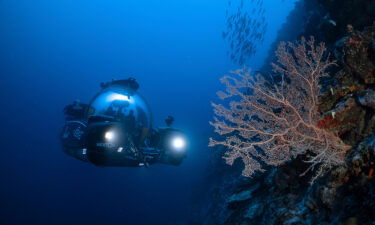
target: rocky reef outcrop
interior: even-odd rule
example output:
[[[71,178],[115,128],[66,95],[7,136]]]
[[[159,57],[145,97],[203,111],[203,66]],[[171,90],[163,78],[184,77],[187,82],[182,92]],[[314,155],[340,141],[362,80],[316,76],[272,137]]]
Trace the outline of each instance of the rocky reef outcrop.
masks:
[[[223,150],[218,149],[213,155],[213,163],[208,180],[210,185],[209,200],[200,218],[196,218],[190,224],[227,224],[233,225],[262,224],[375,224],[375,79],[375,17],[375,0],[360,0],[355,2],[347,0],[307,0],[297,3],[298,8],[289,17],[302,16],[305,22],[302,30],[294,38],[312,35],[325,42],[337,62],[337,66],[330,71],[331,76],[321,80],[321,91],[319,108],[321,115],[318,125],[339,135],[342,140],[353,147],[346,155],[346,165],[334,169],[311,185],[308,183],[310,175],[300,176],[306,168],[302,158],[298,158],[281,167],[269,169],[266,173],[258,175],[251,179],[240,177],[242,166],[239,162],[232,167],[226,166],[221,161],[220,156]],[[294,24],[289,20],[283,29],[290,29],[288,25]],[[280,30],[280,34],[286,33]]]
[[[336,224],[371,224],[375,219],[375,187],[374,171],[375,149],[375,136],[372,135],[361,142],[356,149],[353,150],[348,158],[348,166],[337,168],[328,175],[311,186],[307,184],[307,180],[300,177],[301,168],[303,165],[295,161],[288,165],[278,168],[273,169],[261,179],[254,180],[246,184],[242,184],[232,195],[227,198],[225,204],[229,213],[225,221],[217,224]]]

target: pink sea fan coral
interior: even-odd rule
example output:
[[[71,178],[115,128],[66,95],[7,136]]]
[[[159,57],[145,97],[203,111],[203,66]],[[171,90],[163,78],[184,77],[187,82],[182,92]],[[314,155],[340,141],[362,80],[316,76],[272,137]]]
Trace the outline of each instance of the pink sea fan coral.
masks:
[[[210,138],[209,146],[222,145],[228,149],[224,157],[227,163],[232,165],[236,159],[241,159],[244,163],[245,167],[242,173],[245,176],[252,176],[255,172],[264,170],[262,163],[273,166],[278,166],[301,154],[308,154],[306,162],[311,164],[306,172],[311,170],[315,171],[312,181],[334,166],[344,164],[345,151],[350,147],[343,144],[340,138],[318,126],[319,115],[317,106],[319,89],[318,85],[320,77],[327,76],[327,68],[335,63],[325,56],[326,49],[323,43],[315,46],[314,38],[307,40],[303,38],[296,44],[281,42],[276,53],[278,64],[273,64],[274,72],[279,75],[279,81],[270,82],[260,75],[254,77],[248,68],[232,71],[230,75],[224,76],[220,81],[226,85],[226,90],[218,92],[220,99],[229,99],[229,106],[212,103],[215,115],[214,121],[210,123],[221,137],[222,141]]]

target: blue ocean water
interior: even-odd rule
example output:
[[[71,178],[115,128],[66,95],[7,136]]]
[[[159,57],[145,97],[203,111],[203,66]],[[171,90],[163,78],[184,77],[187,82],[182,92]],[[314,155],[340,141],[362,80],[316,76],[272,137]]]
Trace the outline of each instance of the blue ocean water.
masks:
[[[0,224],[178,224],[185,224],[191,212],[191,201],[193,193],[199,191],[199,184],[204,182],[209,158],[207,143],[212,130],[208,123],[212,116],[211,102],[216,100],[216,91],[222,87],[218,79],[228,71],[241,67],[228,57],[228,43],[222,38],[222,32],[225,28],[225,11],[228,6],[228,0],[135,0],[0,0],[0,99],[1,103],[0,118],[1,125],[0,142]],[[130,77],[135,77],[140,84],[139,91],[144,95],[152,109],[155,127],[164,125],[164,120],[169,114],[176,118],[175,127],[185,130],[188,134],[191,148],[187,157],[181,166],[153,165],[149,168],[103,168],[79,161],[64,154],[61,148],[58,136],[64,121],[62,109],[76,98],[87,103],[99,89],[100,82]],[[259,46],[256,53],[246,64],[256,69],[261,67],[278,30],[293,6],[294,1],[264,0],[268,28],[263,44]]]

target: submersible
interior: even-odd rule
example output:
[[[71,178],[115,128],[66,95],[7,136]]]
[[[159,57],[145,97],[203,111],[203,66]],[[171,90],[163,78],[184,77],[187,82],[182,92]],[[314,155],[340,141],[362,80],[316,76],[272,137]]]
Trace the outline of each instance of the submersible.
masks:
[[[166,126],[157,129],[153,128],[151,111],[146,101],[138,91],[139,85],[134,78],[121,80],[113,80],[109,82],[101,84],[101,91],[93,97],[89,104],[82,103],[77,100],[72,104],[66,106],[64,110],[65,118],[65,124],[62,129],[60,137],[62,147],[65,153],[77,159],[99,166],[113,166],[128,167],[147,166],[154,163],[160,163],[174,165],[180,165],[186,156],[188,148],[188,144],[186,136],[182,131],[172,127],[174,118],[170,116],[166,119]]]

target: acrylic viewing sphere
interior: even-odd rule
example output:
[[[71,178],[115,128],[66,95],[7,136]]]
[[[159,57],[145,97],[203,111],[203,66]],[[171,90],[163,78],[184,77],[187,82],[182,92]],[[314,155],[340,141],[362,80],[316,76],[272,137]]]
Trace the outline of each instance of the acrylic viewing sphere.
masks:
[[[125,88],[113,86],[103,91],[98,95],[94,98],[90,105],[90,111],[89,116],[100,116],[112,118],[120,121],[125,119],[130,116],[134,117],[135,125],[136,127],[151,128],[152,124],[152,115],[150,110],[146,102],[142,96],[137,93],[131,95]]]

